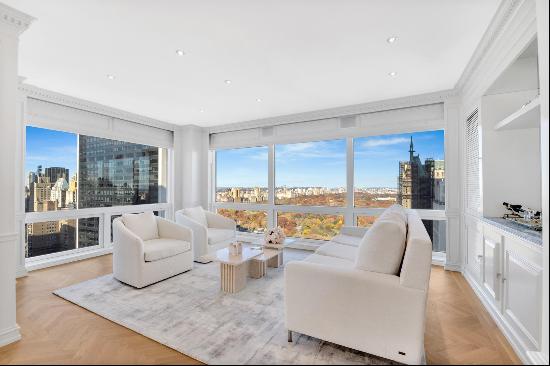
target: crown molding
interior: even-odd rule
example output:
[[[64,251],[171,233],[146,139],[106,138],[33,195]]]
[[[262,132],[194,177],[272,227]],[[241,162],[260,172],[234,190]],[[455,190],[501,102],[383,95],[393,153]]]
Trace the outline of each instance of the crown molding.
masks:
[[[506,26],[509,22],[512,16],[525,0],[502,0],[501,3],[483,36],[475,50],[469,62],[464,70],[455,87],[456,90],[462,91],[464,87],[471,79],[476,69],[478,69],[480,64],[485,57],[497,38],[502,34]]]
[[[171,131],[176,130],[179,126],[166,122],[143,116],[126,111],[71,96],[41,88],[25,83],[20,83],[19,91],[28,97],[73,108],[124,120],[144,125]]]
[[[343,117],[389,110],[441,103],[458,96],[457,90],[453,89],[435,92],[409,96],[346,106],[333,108],[279,116],[222,125],[211,127],[207,130],[211,133],[217,133],[242,130],[293,123]]]
[[[19,35],[26,30],[35,19],[35,18],[24,13],[20,11],[6,5],[0,2],[0,30],[9,32],[18,36]]]

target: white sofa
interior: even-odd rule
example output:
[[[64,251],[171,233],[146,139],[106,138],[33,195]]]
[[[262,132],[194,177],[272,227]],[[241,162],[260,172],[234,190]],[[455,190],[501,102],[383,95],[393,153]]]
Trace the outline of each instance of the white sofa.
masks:
[[[414,210],[405,213],[407,225],[403,238],[406,242],[395,275],[357,269],[361,249],[368,230],[355,228],[343,228],[341,233],[303,261],[289,263],[285,269],[285,300],[286,324],[291,342],[293,331],[403,363],[418,364],[424,362],[424,332],[426,307],[432,256],[432,244],[423,224]]]
[[[115,278],[122,282],[137,288],[141,288],[187,271],[193,269],[192,233],[190,229],[156,216],[150,212],[142,214],[126,214],[114,220],[113,225],[113,273]]]
[[[236,224],[234,220],[225,217],[216,213],[209,212],[198,206],[177,211],[175,214],[176,222],[191,229],[193,233],[193,239],[194,261],[202,263],[207,263],[211,261],[207,255],[225,247],[236,241]]]

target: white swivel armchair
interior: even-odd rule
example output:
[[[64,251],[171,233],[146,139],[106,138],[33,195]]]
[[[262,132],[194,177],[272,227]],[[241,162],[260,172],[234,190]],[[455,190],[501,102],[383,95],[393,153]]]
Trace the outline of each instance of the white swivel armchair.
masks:
[[[193,250],[192,245],[193,235],[191,230],[168,220],[154,216],[152,212],[140,214],[126,214],[114,220],[113,225],[113,273],[115,278],[122,282],[137,288],[141,288],[187,271],[193,269]]]
[[[234,220],[225,217],[221,215],[204,210],[201,206],[192,208],[187,208],[176,212],[175,217],[177,223],[187,227],[193,231],[193,248],[195,261],[201,263],[207,263],[211,261],[206,255],[212,253],[227,246],[236,240],[236,224]]]

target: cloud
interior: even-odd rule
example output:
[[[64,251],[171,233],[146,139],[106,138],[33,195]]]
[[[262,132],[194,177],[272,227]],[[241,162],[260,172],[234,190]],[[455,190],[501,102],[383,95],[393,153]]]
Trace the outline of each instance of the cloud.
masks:
[[[403,137],[392,137],[390,138],[375,138],[369,139],[361,144],[363,148],[370,148],[383,146],[387,146],[400,144],[407,143],[411,140],[410,139]]]

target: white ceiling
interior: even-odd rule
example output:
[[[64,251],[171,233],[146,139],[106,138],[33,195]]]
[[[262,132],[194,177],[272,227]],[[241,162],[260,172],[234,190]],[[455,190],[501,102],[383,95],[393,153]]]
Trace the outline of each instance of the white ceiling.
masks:
[[[209,126],[341,106],[453,88],[474,51],[498,6],[498,0],[198,0],[0,0],[38,19],[22,36],[20,51],[20,73],[30,84],[173,123]],[[390,35],[400,37],[393,45],[385,42]],[[176,49],[183,49],[187,54],[182,57],[176,55]],[[114,80],[107,79],[108,73],[117,76]],[[397,72],[397,77],[388,76],[391,71]]]

